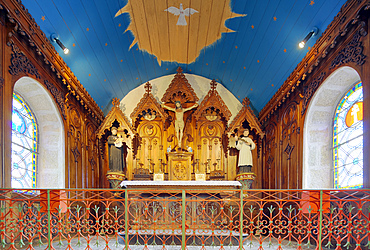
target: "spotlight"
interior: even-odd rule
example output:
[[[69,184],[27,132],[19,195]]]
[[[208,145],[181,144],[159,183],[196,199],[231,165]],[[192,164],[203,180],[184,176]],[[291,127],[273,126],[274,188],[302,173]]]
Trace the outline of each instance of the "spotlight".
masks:
[[[62,50],[63,50],[64,54],[68,54],[69,53],[69,49],[66,47],[64,45],[59,39],[57,35],[54,32],[50,37],[52,41],[56,42]]]
[[[304,48],[305,46],[305,45],[309,39],[313,36],[317,35],[319,30],[317,27],[314,27],[307,35],[299,44],[300,49],[301,48]]]

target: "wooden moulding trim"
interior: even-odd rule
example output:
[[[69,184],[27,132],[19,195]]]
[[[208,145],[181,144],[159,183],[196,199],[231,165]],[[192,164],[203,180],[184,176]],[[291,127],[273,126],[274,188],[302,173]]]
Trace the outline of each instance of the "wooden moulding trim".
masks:
[[[330,51],[334,49],[337,44],[337,40],[346,35],[350,25],[356,24],[362,17],[358,14],[362,9],[369,10],[369,4],[365,1],[361,4],[355,0],[352,1],[345,3],[339,12],[334,18],[334,19],[318,40],[310,51],[306,55],[287,79],[284,83],[265,106],[259,114],[259,120],[262,122],[272,115],[277,109],[295,90],[307,77],[308,74],[311,74],[314,68],[319,66],[323,60],[322,59],[326,57]],[[343,29],[338,28],[347,20],[348,20]],[[346,15],[351,15],[351,18],[347,18]],[[357,3],[358,7],[354,7]],[[352,8],[356,8],[353,11]]]
[[[26,38],[29,43],[31,48],[35,51],[37,55],[41,56],[44,63],[49,65],[50,69],[56,74],[57,78],[61,78],[63,83],[67,88],[69,93],[75,96],[80,105],[90,113],[91,111],[93,117],[101,122],[104,118],[104,114],[100,108],[93,99],[57,52],[46,36],[21,2],[17,0],[10,0],[5,2],[3,1],[0,2],[0,9],[6,10],[9,21],[15,25],[13,30]],[[12,33],[10,32],[7,36],[11,37]]]

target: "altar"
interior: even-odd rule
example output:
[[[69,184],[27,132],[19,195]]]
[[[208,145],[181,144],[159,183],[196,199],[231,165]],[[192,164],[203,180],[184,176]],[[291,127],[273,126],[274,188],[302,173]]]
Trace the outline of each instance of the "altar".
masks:
[[[170,192],[178,192],[185,189],[188,190],[200,190],[204,189],[211,190],[221,190],[219,189],[228,190],[238,189],[243,185],[238,181],[122,181],[121,186],[122,188],[139,190],[141,192],[144,190],[155,190],[161,192],[161,191]]]
[[[229,224],[234,217],[237,218],[235,207],[237,207],[240,196],[241,183],[237,181],[122,181],[120,186],[126,190],[127,205],[129,209],[129,220],[130,228],[134,230],[148,230],[151,226],[158,230],[178,229],[185,225],[185,227],[192,227],[198,229],[209,229],[215,223],[222,228],[224,224]]]

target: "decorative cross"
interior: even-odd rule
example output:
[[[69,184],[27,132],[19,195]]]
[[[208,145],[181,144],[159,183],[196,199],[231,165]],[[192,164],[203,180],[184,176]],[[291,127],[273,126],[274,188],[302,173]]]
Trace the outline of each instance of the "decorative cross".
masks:
[[[211,91],[214,91],[215,90],[217,86],[217,82],[214,80],[212,80],[210,84],[211,86]]]
[[[250,102],[251,101],[247,98],[249,97],[245,97],[243,100],[242,105],[245,106],[249,106]]]
[[[148,95],[151,91],[152,87],[150,83],[148,81],[144,86],[146,93],[148,93]]]
[[[181,67],[178,67],[177,72],[178,73],[182,73],[183,71]]]
[[[358,121],[358,113],[360,110],[357,103],[353,105],[351,111],[351,116],[353,116],[353,123],[359,122]]]
[[[112,103],[113,106],[115,107],[119,107],[120,103],[119,99],[117,98],[113,98]]]

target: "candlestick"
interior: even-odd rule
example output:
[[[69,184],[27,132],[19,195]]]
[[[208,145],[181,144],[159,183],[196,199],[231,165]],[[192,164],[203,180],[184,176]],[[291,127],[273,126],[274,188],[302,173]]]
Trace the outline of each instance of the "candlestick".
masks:
[[[193,166],[192,172],[195,173],[196,172],[195,169],[195,165],[198,164],[194,161],[191,165]]]
[[[154,169],[155,163],[151,163],[151,173],[154,173]]]
[[[162,172],[162,159],[159,159],[159,168],[160,166],[159,170],[161,174]]]

